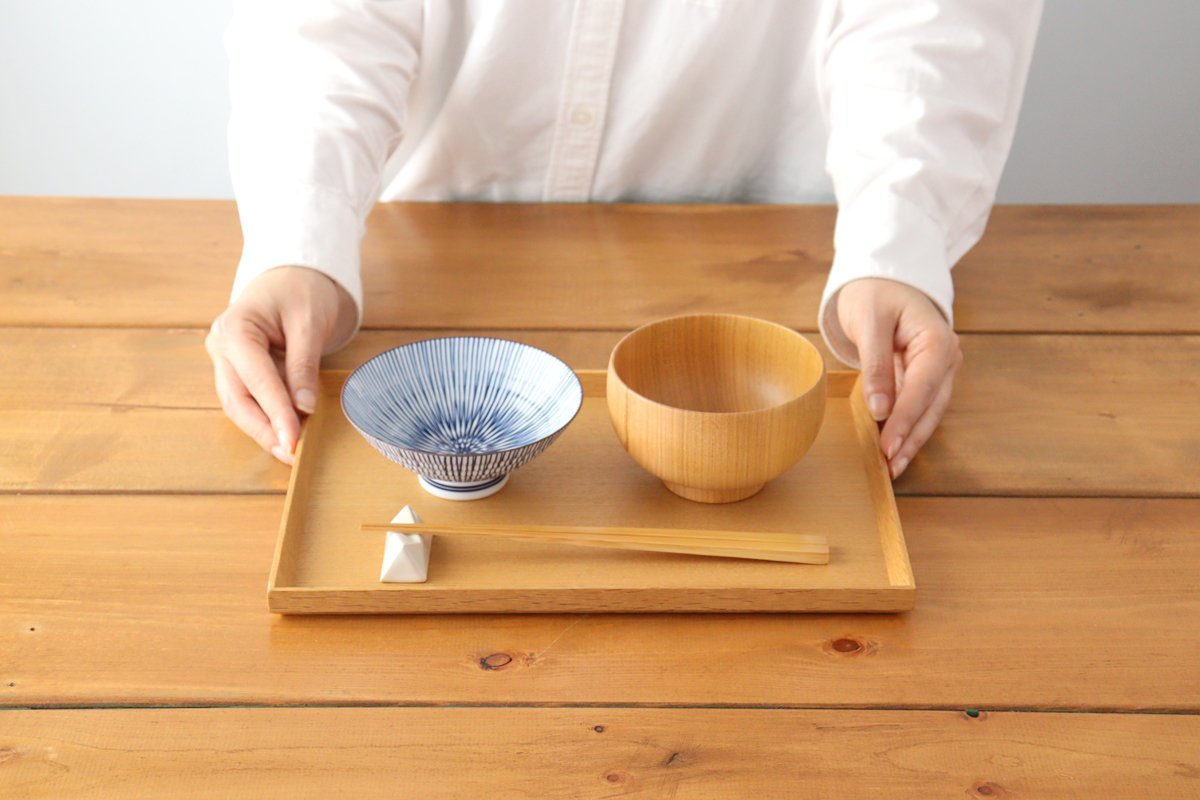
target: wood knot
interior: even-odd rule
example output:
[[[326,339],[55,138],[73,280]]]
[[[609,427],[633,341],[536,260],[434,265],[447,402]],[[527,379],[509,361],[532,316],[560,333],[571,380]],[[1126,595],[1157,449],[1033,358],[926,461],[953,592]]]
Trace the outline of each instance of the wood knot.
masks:
[[[607,783],[611,785],[615,785],[624,782],[625,777],[622,773],[613,771],[606,774],[604,778]]]
[[[972,708],[963,711],[963,716],[969,719],[976,720],[982,720],[987,719],[988,712]]]
[[[606,730],[604,725],[597,725],[595,726],[594,726],[593,730],[598,733],[602,733]]]
[[[824,642],[823,649],[828,653],[848,657],[852,657],[873,654],[877,649],[877,643],[852,636],[843,636]]]
[[[512,655],[501,652],[482,657],[479,661],[480,668],[486,671],[490,671],[501,670],[510,664],[513,660]]]
[[[1003,798],[1008,795],[1000,785],[990,782],[983,782],[973,787],[973,796],[979,798],[988,798],[988,800],[995,800],[998,798]]]

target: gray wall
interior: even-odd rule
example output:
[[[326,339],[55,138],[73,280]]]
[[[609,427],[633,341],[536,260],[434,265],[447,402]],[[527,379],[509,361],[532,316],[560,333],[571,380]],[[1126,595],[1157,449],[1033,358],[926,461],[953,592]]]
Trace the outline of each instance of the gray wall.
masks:
[[[1200,203],[1200,23],[1200,3],[1196,0],[1047,0],[1017,135],[999,195],[1000,202],[1021,203]]]
[[[221,35],[232,0],[0,0],[0,194],[173,197],[229,197],[231,192],[225,163],[224,122],[228,111]],[[1016,143],[999,198],[1004,202],[1200,202],[1200,43],[1199,0],[1048,0]]]
[[[232,0],[0,0],[0,194],[162,197],[231,197],[224,137],[228,106],[222,33],[231,12]]]

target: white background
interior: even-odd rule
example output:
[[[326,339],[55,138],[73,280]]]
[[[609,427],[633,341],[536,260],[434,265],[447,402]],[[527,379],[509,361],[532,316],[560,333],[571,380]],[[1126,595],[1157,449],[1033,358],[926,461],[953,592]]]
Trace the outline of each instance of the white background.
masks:
[[[0,194],[225,198],[232,196],[225,161],[224,126],[228,108],[222,35],[232,0],[0,0]],[[1048,0],[1017,138],[999,200],[1027,203],[1200,202],[1200,0]]]

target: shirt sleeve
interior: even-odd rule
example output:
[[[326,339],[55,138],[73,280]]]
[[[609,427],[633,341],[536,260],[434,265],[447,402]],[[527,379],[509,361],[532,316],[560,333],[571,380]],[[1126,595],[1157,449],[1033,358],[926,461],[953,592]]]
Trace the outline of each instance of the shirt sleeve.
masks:
[[[378,197],[383,166],[403,135],[405,100],[417,68],[422,17],[420,0],[236,0],[233,17],[226,34],[232,108],[228,132],[230,166],[244,242],[231,297],[235,300],[252,280],[271,268],[288,265],[311,267],[325,274],[347,290],[356,305],[361,326],[363,299],[360,271],[360,246],[366,219]]]
[[[837,321],[835,296],[849,281],[873,276],[901,282],[925,292],[953,325],[951,267],[981,238],[1011,144],[1041,13],[1042,0],[840,0],[821,56],[820,91],[831,131],[825,164],[834,184],[839,209],[834,237],[835,257],[818,313],[820,330],[837,358],[859,367],[858,353]]]

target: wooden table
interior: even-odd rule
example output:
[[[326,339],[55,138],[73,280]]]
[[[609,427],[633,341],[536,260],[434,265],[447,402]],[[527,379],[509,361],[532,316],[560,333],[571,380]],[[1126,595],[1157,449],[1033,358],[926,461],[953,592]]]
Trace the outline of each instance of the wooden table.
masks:
[[[218,408],[201,339],[225,302],[241,240],[231,203],[0,199],[0,714],[0,797],[549,797],[1200,798],[1200,207],[1018,207],[997,209],[988,237],[955,271],[966,361],[946,423],[896,487],[918,587],[917,610],[904,615],[538,616],[283,618],[268,614],[264,589],[288,472],[234,429]],[[828,208],[391,206],[376,210],[365,250],[368,329],[326,365],[348,367],[383,348],[447,329],[495,332],[549,349],[578,367],[601,367],[620,333],[647,320],[689,310],[731,310],[773,319],[810,332],[829,261],[833,212]]]

